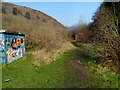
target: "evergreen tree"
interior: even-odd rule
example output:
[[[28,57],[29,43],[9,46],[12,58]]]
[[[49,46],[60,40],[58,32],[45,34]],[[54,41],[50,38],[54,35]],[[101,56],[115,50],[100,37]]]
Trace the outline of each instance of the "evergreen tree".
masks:
[[[16,9],[14,6],[13,11],[13,15],[17,15],[18,13],[17,7]]]
[[[25,17],[25,18],[30,19],[31,19],[30,13],[28,12],[26,12]]]
[[[2,8],[2,13],[5,14],[6,14],[6,12],[5,8]]]
[[[36,18],[39,19],[41,18],[37,15]]]

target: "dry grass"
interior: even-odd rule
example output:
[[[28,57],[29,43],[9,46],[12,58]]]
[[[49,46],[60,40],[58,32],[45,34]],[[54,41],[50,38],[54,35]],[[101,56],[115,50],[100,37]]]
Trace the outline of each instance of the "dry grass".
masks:
[[[61,49],[60,51],[58,50],[62,47],[68,45],[68,43],[66,43],[67,39],[67,30],[63,28],[62,30],[56,26],[54,26],[48,23],[38,20],[40,21],[36,20],[28,20],[25,18],[21,16],[16,16],[5,14],[7,15],[3,15],[3,20],[2,24],[3,28],[4,29],[12,31],[16,31],[25,33],[26,35],[26,49],[29,50],[34,49],[33,55],[37,56],[36,57],[36,61],[35,59],[34,65],[40,66],[39,65],[39,64],[44,63],[48,63],[52,60],[51,59],[49,54],[52,52],[54,52],[54,54],[56,54],[59,52],[57,51],[61,52]],[[55,55],[56,58],[57,55]]]
[[[31,45],[40,46],[41,48],[43,47],[48,49],[46,50],[50,50],[54,48],[59,47],[63,44],[62,43],[66,41],[66,37],[65,37],[66,35],[65,34],[67,34],[65,29],[64,31],[64,27],[63,30],[62,30],[58,28],[55,27],[57,26],[49,25],[51,24],[38,20],[40,21],[36,20],[28,20],[21,16],[16,16],[10,15],[6,14],[8,15],[3,15],[2,19],[3,19],[2,25],[3,27],[1,28],[8,30],[22,32],[26,34],[26,47],[27,45]],[[66,33],[63,34],[63,32],[64,32]]]
[[[36,59],[34,63],[35,66],[39,66],[43,64],[48,64],[49,62],[57,60],[59,56],[65,52],[66,51],[70,50],[71,48],[75,48],[74,47],[70,42],[66,42],[65,44],[64,42],[60,48],[52,49],[52,50],[48,52],[47,49],[43,48],[45,49],[39,49],[34,52],[33,51],[33,55],[37,56],[36,57]]]

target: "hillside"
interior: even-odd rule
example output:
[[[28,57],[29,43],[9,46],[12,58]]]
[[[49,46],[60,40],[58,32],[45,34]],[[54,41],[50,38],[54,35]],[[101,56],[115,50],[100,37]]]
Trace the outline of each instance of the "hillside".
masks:
[[[17,8],[18,13],[17,14],[17,15],[22,16],[24,17],[27,11],[28,13],[29,11],[32,20],[40,19],[42,21],[50,24],[62,29],[63,28],[65,28],[63,25],[53,18],[44,13],[40,11],[35,10],[27,7],[20,6],[8,3],[3,2],[2,7],[6,12],[6,14],[12,14],[13,16],[13,8]]]
[[[34,46],[40,46],[42,49],[43,45],[45,47],[53,48],[51,47],[57,47],[61,46],[61,45],[64,41],[66,37],[67,29],[63,25],[53,18],[49,16],[42,12],[25,7],[3,2],[2,7],[2,29],[6,29],[6,30],[22,32],[26,34],[26,45],[28,49]],[[49,44],[50,46],[50,47],[48,46]]]
[[[119,80],[119,72],[117,74],[116,71],[119,71],[120,49],[119,46],[120,42],[119,21],[118,23],[119,17],[119,12],[120,8],[118,3],[107,2],[103,2],[93,17],[93,22],[89,24],[83,23],[74,27],[70,27],[70,31],[56,20],[42,12],[25,7],[15,5],[8,3],[3,3],[2,10],[2,28],[8,30],[12,31],[16,31],[25,33],[26,39],[26,51],[25,55],[21,58],[13,62],[2,65],[2,88],[59,88],[94,88],[118,88]],[[16,44],[16,41],[12,42]],[[18,42],[17,40],[17,44],[19,44]],[[1,50],[2,52],[5,50]],[[10,54],[12,54],[10,50]]]

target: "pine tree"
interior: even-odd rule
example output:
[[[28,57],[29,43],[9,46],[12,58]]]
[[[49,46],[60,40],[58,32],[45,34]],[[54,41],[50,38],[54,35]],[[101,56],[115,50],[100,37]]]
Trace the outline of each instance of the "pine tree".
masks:
[[[26,12],[25,17],[25,18],[30,19],[31,19],[30,13],[28,12]]]
[[[6,14],[6,12],[5,8],[2,8],[2,13],[5,14]]]
[[[41,18],[37,15],[36,18],[39,19]]]
[[[16,9],[14,6],[13,11],[13,15],[17,15],[18,13],[17,7]]]

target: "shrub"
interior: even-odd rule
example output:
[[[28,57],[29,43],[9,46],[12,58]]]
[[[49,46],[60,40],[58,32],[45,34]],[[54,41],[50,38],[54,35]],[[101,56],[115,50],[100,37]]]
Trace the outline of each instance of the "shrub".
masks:
[[[22,15],[22,13],[19,9],[18,11],[18,14],[21,15]]]
[[[2,13],[5,14],[6,14],[6,12],[5,8],[2,8]]]
[[[13,7],[13,15],[17,15],[18,13],[18,11],[16,7]]]
[[[74,40],[78,41],[79,42],[88,42],[88,41],[92,34],[92,31],[88,29],[90,28],[87,26],[90,26],[83,22],[79,23],[78,25],[74,26],[72,27],[74,27],[69,33],[69,37],[70,37]]]
[[[37,20],[29,19],[31,20],[26,19],[23,17],[21,17],[9,15],[4,14],[2,18],[3,18],[3,25],[2,25],[3,27],[1,28],[8,30],[22,32],[26,34],[26,43],[27,49],[30,49],[34,47],[35,46],[36,48],[36,46],[40,48],[47,48],[45,49],[49,50],[61,47],[62,45],[66,40],[65,35],[64,35],[67,31],[63,29],[62,31],[61,28],[57,28],[54,26],[50,24],[46,23],[45,24],[42,20],[38,22]],[[64,34],[63,34],[62,32],[64,31]]]
[[[119,26],[119,21],[118,23],[119,17],[119,13],[120,7],[119,3],[115,2],[103,2],[96,13],[95,14],[93,18],[94,21],[93,22],[90,27],[94,32],[94,35],[91,39],[92,44],[93,43],[95,48],[97,48],[99,52],[98,51],[98,55],[97,53],[99,59],[100,59],[102,63],[108,66],[108,67],[117,71],[119,70],[119,65],[120,61],[119,56],[120,51],[119,46],[120,41]]]
[[[41,18],[37,15],[36,18],[39,19]]]
[[[26,12],[25,17],[25,18],[30,19],[31,19],[30,13],[28,12]]]

